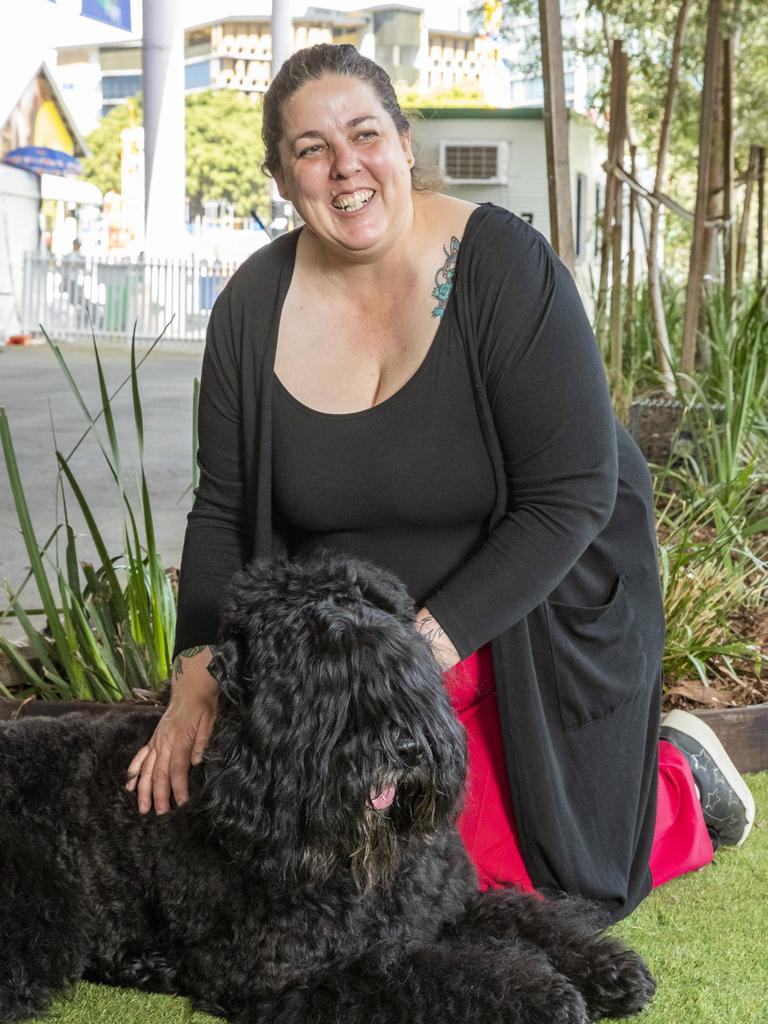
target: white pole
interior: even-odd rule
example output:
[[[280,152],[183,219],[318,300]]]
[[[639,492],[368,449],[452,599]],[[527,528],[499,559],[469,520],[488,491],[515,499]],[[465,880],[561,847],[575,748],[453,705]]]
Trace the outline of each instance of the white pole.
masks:
[[[149,255],[181,255],[186,249],[185,214],[185,144],[184,35],[181,0],[143,0],[143,84],[145,180],[145,252]]]
[[[272,44],[271,67],[271,77],[273,80],[282,65],[293,53],[292,22],[290,0],[273,0],[271,15],[271,34]],[[276,186],[273,180],[271,190],[272,222],[284,215],[284,205]]]

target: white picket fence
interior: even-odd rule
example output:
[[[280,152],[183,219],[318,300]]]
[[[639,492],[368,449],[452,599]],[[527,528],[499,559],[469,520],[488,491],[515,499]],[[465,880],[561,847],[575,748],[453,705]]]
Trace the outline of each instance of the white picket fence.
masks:
[[[165,329],[164,342],[185,346],[204,342],[206,327],[214,301],[236,268],[236,264],[151,260],[123,261],[85,258],[77,254],[56,258],[37,253],[27,253],[25,257],[22,299],[22,323],[24,333],[39,335],[41,325],[53,340],[73,340],[90,339],[93,332],[97,340],[129,344],[135,327],[137,344],[147,346]]]

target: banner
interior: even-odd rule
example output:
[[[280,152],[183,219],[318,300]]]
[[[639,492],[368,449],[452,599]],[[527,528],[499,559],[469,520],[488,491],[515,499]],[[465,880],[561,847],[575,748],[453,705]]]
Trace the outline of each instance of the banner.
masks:
[[[131,31],[131,17],[130,0],[82,0],[81,12],[83,16],[103,22],[115,27]]]
[[[44,74],[40,72],[32,79],[0,130],[0,160],[37,173],[78,174],[83,171],[75,157],[75,142],[61,114],[58,103]]]
[[[37,174],[70,175],[82,175],[82,165],[78,159],[67,153],[40,146],[26,146],[12,150],[3,156],[3,162],[25,169]]]

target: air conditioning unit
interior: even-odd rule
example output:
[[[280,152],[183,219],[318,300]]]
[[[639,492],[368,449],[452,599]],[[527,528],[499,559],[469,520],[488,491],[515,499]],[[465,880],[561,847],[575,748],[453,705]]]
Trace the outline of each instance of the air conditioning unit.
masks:
[[[439,163],[442,176],[447,184],[507,184],[508,145],[506,141],[483,140],[477,141],[440,141]]]

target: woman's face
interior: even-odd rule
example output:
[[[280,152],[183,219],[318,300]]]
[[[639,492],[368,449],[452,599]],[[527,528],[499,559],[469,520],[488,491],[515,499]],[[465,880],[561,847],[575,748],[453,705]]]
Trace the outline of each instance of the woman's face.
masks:
[[[383,251],[402,233],[412,216],[410,164],[412,160],[409,132],[401,136],[369,83],[348,76],[328,75],[305,84],[285,102],[282,112],[283,136],[279,145],[281,168],[275,176],[282,197],[291,201],[309,229],[324,242],[349,254],[369,255]]]

